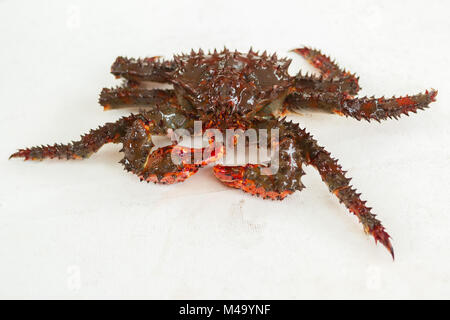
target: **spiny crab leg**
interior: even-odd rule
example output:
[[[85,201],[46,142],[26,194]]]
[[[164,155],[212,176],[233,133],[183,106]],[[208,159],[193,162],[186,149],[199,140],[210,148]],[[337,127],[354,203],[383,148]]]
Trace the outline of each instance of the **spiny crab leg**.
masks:
[[[154,57],[138,59],[122,57],[118,57],[111,67],[111,73],[117,78],[123,77],[134,82],[149,81],[161,82],[163,83],[168,81],[168,73],[174,70],[174,64],[170,61],[160,61],[158,57]]]
[[[175,93],[171,90],[154,89],[150,90],[141,88],[121,87],[115,88],[105,88],[100,92],[99,102],[104,108],[104,110],[115,109],[130,106],[151,106],[165,104],[170,102],[175,103],[176,99]]]
[[[349,76],[341,78],[336,78],[332,79],[321,76],[319,77],[311,75],[303,75],[299,74],[294,78],[293,85],[295,92],[314,92],[318,91],[320,92],[339,93],[346,94],[350,96],[356,95],[360,89],[359,85]]]
[[[322,179],[327,185],[329,189],[348,209],[352,213],[357,216],[359,220],[362,224],[365,232],[373,236],[376,242],[381,242],[388,250],[394,260],[394,251],[390,241],[390,237],[381,223],[366,205],[366,201],[361,200],[360,195],[349,183],[351,179],[345,176],[346,171],[343,171],[337,160],[331,157],[330,153],[322,147],[318,145],[316,140],[308,133],[304,130],[299,128],[297,124],[290,124],[291,130],[298,129],[299,137],[299,147],[303,154],[306,164],[314,166],[319,172]]]
[[[295,93],[287,97],[285,101],[285,107],[289,110],[293,111],[304,108],[315,109],[355,118],[359,120],[364,119],[368,121],[373,120],[379,121],[389,118],[398,118],[403,114],[407,115],[410,112],[415,112],[421,109],[427,108],[430,103],[434,102],[437,94],[437,90],[431,90],[417,95],[401,97],[395,97],[388,99],[384,98],[370,98],[366,97],[360,98],[350,98],[343,94],[316,92]]]
[[[349,93],[355,95],[359,90],[359,78],[353,74],[347,71],[342,69],[338,66],[336,62],[332,61],[329,57],[321,53],[321,51],[306,47],[294,49],[292,51],[300,55],[304,58],[313,66],[319,70],[324,79],[330,79],[337,78],[343,81],[348,83],[347,85],[353,88]]]
[[[126,133],[126,131],[132,124],[135,120],[135,116],[123,117],[114,123],[107,123],[97,129],[91,131],[87,134],[82,136],[81,140],[66,144],[59,144],[28,148],[19,150],[10,156],[10,158],[24,158],[24,160],[39,160],[56,158],[61,159],[80,159],[87,158],[91,155],[99,150],[105,143],[119,143]]]
[[[306,47],[298,48],[291,50],[300,55],[305,59],[313,66],[319,70],[326,78],[335,78],[333,77],[341,78],[352,75],[351,73],[342,69],[338,66],[336,62],[332,61],[329,57],[323,54],[318,50]]]

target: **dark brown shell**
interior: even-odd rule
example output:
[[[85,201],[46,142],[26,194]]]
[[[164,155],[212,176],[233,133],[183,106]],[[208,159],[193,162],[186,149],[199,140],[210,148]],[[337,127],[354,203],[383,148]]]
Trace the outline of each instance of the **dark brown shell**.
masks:
[[[193,52],[189,55],[174,56],[174,60],[177,66],[171,78],[176,90],[193,104],[194,108],[201,109],[205,113],[246,115],[255,113],[265,105],[281,96],[287,92],[291,78],[287,72],[291,59],[278,59],[276,55],[268,56],[265,52],[260,55],[251,50],[246,54],[238,52],[234,52],[224,49],[221,53],[216,52],[205,54],[201,50],[197,53]]]

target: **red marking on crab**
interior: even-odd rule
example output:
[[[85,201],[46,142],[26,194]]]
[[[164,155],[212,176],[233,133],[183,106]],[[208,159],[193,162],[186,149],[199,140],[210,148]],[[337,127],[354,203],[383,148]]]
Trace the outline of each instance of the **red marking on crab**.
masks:
[[[256,186],[255,181],[248,179],[244,179],[244,174],[246,169],[256,165],[250,165],[238,167],[229,167],[218,165],[216,165],[213,169],[216,177],[225,184],[229,186],[234,188],[241,189],[246,192],[255,195],[259,196],[265,199],[278,200],[282,200],[288,195],[293,193],[293,191],[287,190],[280,192],[275,191],[271,190],[267,190],[261,186]]]

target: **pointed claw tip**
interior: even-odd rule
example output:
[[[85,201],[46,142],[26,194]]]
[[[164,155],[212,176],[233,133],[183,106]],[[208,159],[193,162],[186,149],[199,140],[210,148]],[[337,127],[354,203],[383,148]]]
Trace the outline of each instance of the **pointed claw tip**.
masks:
[[[304,46],[300,48],[295,48],[291,50],[290,51],[290,52],[294,52],[301,55],[301,56],[305,56],[309,55],[310,51],[310,49],[308,47]]]
[[[395,256],[393,248],[391,246],[391,250],[390,251],[393,261],[395,261]]]
[[[392,257],[393,261],[395,261],[395,256],[393,247],[389,239],[386,240],[378,239],[381,243],[388,251]],[[375,241],[377,242],[377,240]]]
[[[21,154],[21,150],[18,151],[10,155],[8,159],[9,160],[13,158],[16,158],[23,157],[23,154]]]
[[[386,242],[382,242],[382,243],[386,248],[388,250],[392,257],[393,261],[395,261],[395,256],[393,247],[389,239],[388,238]]]
[[[385,228],[380,225],[376,226],[371,232],[371,233],[374,238],[376,243],[380,242],[389,252],[394,260],[395,260],[394,250],[392,244],[390,240],[391,239],[390,235],[383,229]]]

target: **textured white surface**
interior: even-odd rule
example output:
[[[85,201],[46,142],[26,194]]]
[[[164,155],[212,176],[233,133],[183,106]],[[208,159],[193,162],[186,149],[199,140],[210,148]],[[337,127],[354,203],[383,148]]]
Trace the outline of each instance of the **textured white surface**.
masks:
[[[0,93],[2,105],[0,121],[0,298],[382,298],[450,298],[449,131],[449,80],[450,6],[448,1],[191,1],[122,1],[119,5],[108,1],[20,1],[2,0],[0,4]],[[108,145],[87,161],[48,161],[37,163],[6,159],[16,148],[45,143],[67,142],[94,127],[127,114],[127,110],[103,112],[97,101],[99,90],[117,84],[108,70],[116,56],[170,55],[196,48],[229,47],[247,51],[250,45],[294,58],[291,70],[313,70],[300,59],[287,51],[302,44],[323,49],[343,66],[361,75],[362,95],[414,94],[431,87],[439,89],[438,101],[429,110],[395,121],[369,124],[322,113],[291,117],[306,127],[341,163],[394,238],[396,261],[392,262],[388,253],[363,233],[361,226],[329,192],[313,168],[308,168],[304,179],[307,189],[280,202],[264,201],[220,184],[206,168],[182,184],[167,186],[140,183],[136,177],[122,170],[118,145]]]

